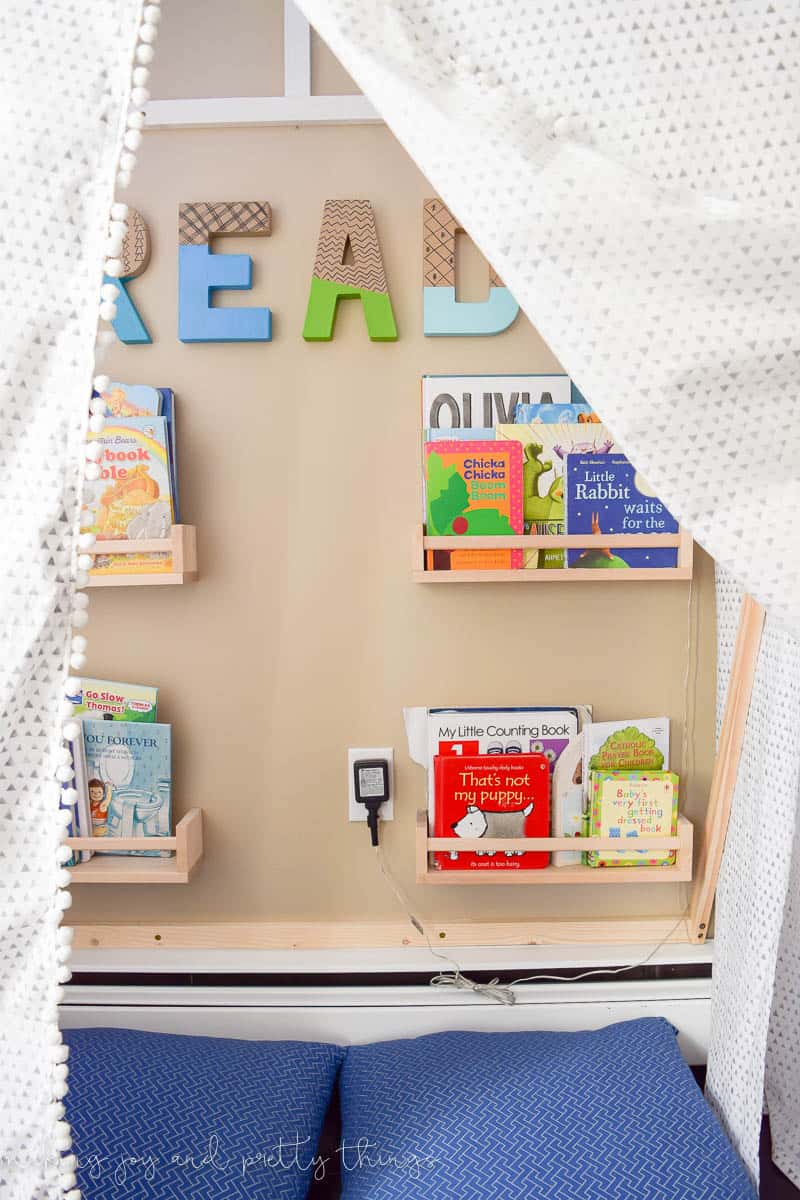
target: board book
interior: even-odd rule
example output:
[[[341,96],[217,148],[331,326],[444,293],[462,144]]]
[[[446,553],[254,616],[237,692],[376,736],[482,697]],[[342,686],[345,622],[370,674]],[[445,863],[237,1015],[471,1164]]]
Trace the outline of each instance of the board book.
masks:
[[[583,733],[571,738],[560,753],[554,765],[551,794],[552,834],[559,837],[579,837],[585,832],[584,815],[584,796],[582,763]],[[552,863],[554,867],[580,865],[582,861],[582,851],[562,850],[553,852]]]
[[[426,444],[426,530],[431,536],[462,536],[509,535],[523,532],[522,489],[522,454],[520,446],[509,444],[500,446],[495,442],[448,440]],[[522,550],[494,550],[470,551],[466,545],[464,550],[428,551],[426,562],[429,569],[462,570],[498,570],[522,567]]]
[[[81,532],[94,532],[98,539],[169,539],[173,518],[166,423],[163,416],[146,416],[108,422],[101,433],[89,433],[89,440],[99,442],[102,447],[100,479],[86,482],[81,513]],[[95,555],[92,575],[166,573],[172,570],[172,554],[168,552]]]
[[[77,685],[66,698],[74,705],[75,715],[82,719],[109,719],[136,722],[156,722],[157,716],[158,687],[86,678],[75,681]]]
[[[564,374],[540,374],[502,375],[423,375],[421,383],[422,409],[421,427],[425,429],[470,428],[480,429],[492,428],[501,423],[514,423],[519,405],[546,403],[570,404],[574,402],[570,378]]]
[[[641,475],[625,456],[615,453],[599,458],[570,452],[567,459],[566,478],[566,529],[568,534],[590,534],[594,543],[585,549],[570,549],[567,554],[568,567],[582,569],[667,568],[677,566],[677,547],[639,547],[611,548],[602,546],[600,534],[666,534],[678,532],[678,524]]]
[[[461,851],[457,849],[459,839],[496,839],[549,836],[549,761],[542,753],[506,755],[439,755],[434,758],[434,835],[454,839],[453,851],[435,853],[436,866],[443,870],[505,870],[538,869],[548,866],[549,854],[545,851],[495,850]]]
[[[625,848],[619,851],[591,851],[586,854],[586,865],[594,867],[674,866],[677,851],[634,850],[636,839],[648,836],[674,836],[677,832],[679,789],[678,776],[670,771],[612,771],[596,770],[590,775],[590,832],[592,836],[618,838]]]
[[[523,514],[524,532],[545,535],[563,535],[566,531],[565,480],[564,475],[568,455],[579,452],[602,461],[614,450],[614,439],[603,424],[568,423],[497,424],[495,431],[497,444],[512,442],[519,444],[523,457]],[[523,563],[527,569],[557,569],[566,567],[565,551],[561,549],[525,550]]]
[[[142,856],[169,856],[172,852],[159,850],[115,851],[111,848],[115,837],[169,837],[172,822],[171,801],[171,726],[167,724],[96,720],[84,720],[83,736],[88,778],[88,791],[93,836],[104,841],[96,852],[128,854]]]

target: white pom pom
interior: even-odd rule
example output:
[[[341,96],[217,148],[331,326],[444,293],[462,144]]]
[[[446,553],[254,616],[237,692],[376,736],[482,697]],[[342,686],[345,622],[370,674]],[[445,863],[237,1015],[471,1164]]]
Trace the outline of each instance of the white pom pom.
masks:
[[[138,63],[145,65],[149,64],[153,61],[154,55],[154,51],[151,45],[147,44],[139,44],[136,49],[135,56]]]
[[[81,691],[82,685],[81,679],[74,676],[68,676],[64,684],[65,694],[69,696],[75,696]]]
[[[101,286],[100,293],[101,299],[104,300],[113,302],[117,299],[120,290],[118,286],[112,283],[106,283]]]
[[[82,1200],[82,1194],[80,1190],[76,1188],[69,1191],[64,1194],[63,1200]]]
[[[73,806],[77,803],[78,797],[78,791],[73,787],[69,787],[61,790],[61,802],[69,806]],[[75,723],[77,726],[77,732],[71,733],[70,740],[74,740],[78,736],[81,727],[80,723]],[[62,732],[65,737],[68,736],[66,732],[67,726],[63,726]]]
[[[102,433],[105,428],[106,422],[105,416],[99,413],[96,413],[91,416],[88,423],[89,430],[93,433]]]
[[[70,1125],[64,1120],[60,1120],[54,1123],[53,1133],[55,1137],[70,1137]]]
[[[122,274],[123,268],[123,264],[119,258],[110,258],[106,261],[104,269],[106,274],[113,278],[117,278]]]
[[[71,765],[73,760],[71,749],[67,746],[59,746],[56,752],[56,760],[58,763]]]
[[[74,941],[75,931],[73,927],[69,926],[63,926],[57,931],[56,939],[59,944],[72,945]]]
[[[111,382],[110,376],[106,374],[99,374],[94,377],[93,382],[94,390],[100,393],[107,391]]]
[[[61,1189],[74,1187],[77,1182],[77,1176],[75,1172],[63,1172],[62,1170],[59,1177]]]
[[[62,865],[71,859],[73,853],[69,846],[63,845],[58,847],[56,854],[56,859],[57,863]]]
[[[81,551],[88,551],[93,547],[97,539],[95,532],[87,531],[79,534],[77,541],[78,546]],[[99,445],[99,443],[93,443],[86,447],[87,457],[97,457],[93,454],[89,454],[90,450]]]
[[[145,86],[148,82],[150,73],[146,66],[138,66],[134,68],[132,75],[132,81],[135,86]]]
[[[66,1081],[55,1081],[51,1089],[53,1095],[59,1100],[65,1098],[69,1091]]]
[[[74,741],[79,735],[81,731],[81,723],[75,720],[71,720],[64,723],[62,727],[62,734],[65,739],[69,741]],[[74,800],[67,800],[67,803],[74,803]],[[65,794],[64,799],[67,799]]]
[[[67,809],[61,809],[56,812],[56,824],[60,834],[67,830],[72,820],[72,813]]]
[[[84,592],[76,592],[73,597],[73,607],[77,610],[84,610],[88,609],[90,602],[88,594]],[[71,704],[69,708],[73,708]]]
[[[80,588],[88,585],[90,581],[89,573],[86,571],[77,571],[75,575],[75,585]]]
[[[125,150],[120,154],[119,164],[120,170],[130,172],[136,167],[136,155],[130,151]]]
[[[86,636],[78,634],[80,635],[74,635],[71,642],[72,650],[84,653],[88,650],[88,642]]]
[[[145,123],[145,117],[143,113],[138,111],[132,111],[128,113],[127,120],[127,125],[129,129],[138,130],[143,130]]]
[[[87,660],[86,655],[78,653],[74,653],[70,655],[69,662],[76,670],[81,670],[85,667]],[[72,778],[71,774],[68,778]]]
[[[74,706],[70,700],[66,699],[59,703],[59,714],[62,718],[67,719],[73,716],[74,712]]]
[[[56,767],[55,776],[60,782],[67,783],[71,782],[74,778],[74,770],[71,765],[63,764]],[[68,813],[65,813],[68,820],[71,819]]]
[[[159,7],[155,4],[149,4],[145,6],[142,14],[144,22],[154,25],[158,24],[161,18],[161,12]]]
[[[142,139],[142,134],[140,130],[136,129],[130,129],[124,134],[123,143],[128,150],[135,152],[139,149]]]
[[[131,102],[138,107],[142,107],[146,105],[150,98],[150,93],[148,89],[144,87],[134,87],[131,92]]]
[[[97,462],[102,458],[103,452],[103,447],[101,443],[97,441],[92,441],[87,444],[85,448],[85,456],[87,460]],[[90,546],[94,544],[94,538],[92,534],[93,540],[88,545]]]
[[[100,319],[111,323],[117,316],[117,306],[112,302],[102,301],[99,306],[99,315]]]
[[[115,233],[111,232],[107,237],[104,247],[104,251],[107,257],[118,257],[121,253],[123,245],[124,233]]]
[[[69,886],[71,879],[70,872],[64,868],[56,873],[56,878],[57,886],[61,888],[65,888]],[[58,952],[55,957],[58,958]]]
[[[128,205],[122,202],[116,202],[112,204],[110,211],[110,216],[113,221],[125,221],[127,218],[129,213],[129,209]]]
[[[118,186],[123,189],[128,187],[130,185],[131,177],[131,173],[127,171],[119,171],[116,178]]]
[[[90,411],[94,414],[105,415],[107,411],[107,404],[105,400],[101,395],[93,398],[90,402]]]
[[[79,629],[85,628],[89,622],[89,615],[87,611],[83,610],[75,610],[72,615],[72,624],[74,628]]]
[[[77,558],[77,567],[79,570],[86,571],[90,570],[93,565],[93,555],[86,553],[80,553]]]
[[[68,1136],[57,1136],[53,1139],[53,1143],[56,1149],[60,1151],[68,1150],[72,1148],[72,1139]],[[80,1192],[78,1192],[78,1196],[80,1196]]]
[[[69,908],[72,903],[72,898],[70,893],[66,890],[62,890],[57,893],[55,905],[57,909],[63,911]],[[56,977],[59,982],[67,982],[71,975],[67,970],[66,975],[62,974],[67,969],[61,966],[56,973]]]
[[[89,481],[94,481],[99,478],[101,471],[99,465],[88,461],[84,470],[84,478]]]
[[[152,45],[157,40],[158,34],[158,30],[154,24],[146,23],[140,26],[138,35],[140,40],[148,45]],[[146,61],[143,58],[139,61]]]
[[[128,231],[127,221],[121,221],[111,220],[109,224],[109,236],[116,237],[124,239]],[[112,284],[107,286],[116,286]]]
[[[62,1158],[59,1163],[59,1171],[62,1175],[69,1172],[73,1172],[77,1170],[78,1162],[76,1155],[67,1155]]]

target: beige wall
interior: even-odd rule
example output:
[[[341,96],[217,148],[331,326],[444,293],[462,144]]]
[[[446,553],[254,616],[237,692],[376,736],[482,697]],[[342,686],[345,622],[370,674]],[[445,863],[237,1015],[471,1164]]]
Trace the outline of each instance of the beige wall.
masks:
[[[176,812],[198,804],[205,810],[207,852],[189,887],[76,887],[73,913],[77,922],[392,919],[402,914],[379,873],[364,827],[346,821],[346,747],[393,744],[396,751],[396,821],[383,831],[388,858],[422,915],[439,920],[680,913],[686,894],[679,886],[417,888],[413,882],[413,811],[424,802],[423,773],[406,758],[401,710],[405,704],[593,703],[597,719],[668,713],[673,722],[674,764],[680,771],[690,589],[684,584],[416,586],[410,579],[410,542],[419,511],[419,376],[424,372],[536,372],[559,366],[525,318],[503,335],[486,339],[425,339],[421,332],[421,204],[431,189],[387,129],[374,126],[147,133],[129,197],[151,223],[153,262],[131,290],[155,339],[152,347],[114,348],[107,363],[114,377],[175,387],[179,400],[180,478],[184,520],[198,527],[201,582],[183,587],[97,590],[91,598],[90,673],[161,685],[161,719],[174,723]],[[176,213],[181,200],[267,198],[274,208],[274,236],[221,247],[254,254],[254,290],[224,303],[267,303],[273,308],[273,342],[253,345],[183,345],[176,339]],[[333,343],[305,344],[301,331],[323,200],[349,196],[370,198],[375,208],[400,336],[395,344],[370,344],[358,302],[342,303]],[[696,700],[689,700],[693,768],[685,811],[701,816],[712,760],[714,643],[713,574],[709,561],[697,552]],[[193,43],[175,34],[177,8],[166,5],[156,95],[213,93],[185,73]],[[198,54],[209,40],[196,4]],[[239,36],[237,55],[250,46]]]

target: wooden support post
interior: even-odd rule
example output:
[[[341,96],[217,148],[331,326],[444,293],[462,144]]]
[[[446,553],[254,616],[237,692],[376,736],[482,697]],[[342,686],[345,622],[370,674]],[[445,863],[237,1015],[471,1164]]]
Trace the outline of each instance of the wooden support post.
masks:
[[[743,598],[724,711],[701,843],[700,857],[693,887],[687,929],[689,941],[702,944],[706,938],[714,899],[737,777],[765,617],[764,609],[746,594]]]

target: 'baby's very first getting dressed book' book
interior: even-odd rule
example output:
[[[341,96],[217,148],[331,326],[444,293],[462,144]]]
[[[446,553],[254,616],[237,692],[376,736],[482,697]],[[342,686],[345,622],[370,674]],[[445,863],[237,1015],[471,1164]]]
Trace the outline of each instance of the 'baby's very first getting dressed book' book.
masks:
[[[618,838],[625,849],[618,851],[591,851],[586,854],[586,865],[595,867],[673,866],[676,860],[676,852],[665,850],[635,850],[636,840],[648,836],[674,836],[677,832],[678,808],[678,776],[668,771],[599,771],[592,772],[590,779],[590,831],[592,836]]]
[[[172,852],[158,850],[116,851],[112,849],[114,837],[169,837],[171,824],[171,725],[105,720],[84,720],[83,729],[93,836],[105,842],[98,841],[98,852],[155,856]]]

